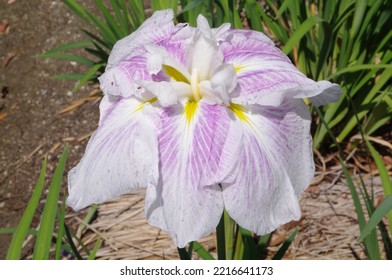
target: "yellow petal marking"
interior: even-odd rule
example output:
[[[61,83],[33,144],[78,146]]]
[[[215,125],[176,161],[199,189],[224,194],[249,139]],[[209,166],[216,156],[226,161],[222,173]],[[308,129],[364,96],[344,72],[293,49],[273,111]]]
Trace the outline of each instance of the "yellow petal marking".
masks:
[[[163,64],[162,67],[165,71],[168,76],[172,79],[178,82],[183,82],[189,84],[190,84],[189,80],[179,71],[173,67],[168,65]]]
[[[198,102],[196,101],[190,100],[185,104],[184,111],[185,117],[188,125],[190,124],[198,108]]]
[[[240,65],[233,65],[236,72],[237,73],[244,70],[245,69],[251,65],[248,64],[244,64]]]
[[[238,104],[230,103],[229,107],[228,107],[234,114],[238,119],[244,122],[249,124],[249,121],[246,115],[245,114],[245,110],[242,106]]]
[[[151,104],[157,101],[157,100],[156,96],[155,98],[153,98],[147,101],[143,102],[136,108],[134,112],[136,112],[141,111],[144,107],[146,103],[150,103]]]

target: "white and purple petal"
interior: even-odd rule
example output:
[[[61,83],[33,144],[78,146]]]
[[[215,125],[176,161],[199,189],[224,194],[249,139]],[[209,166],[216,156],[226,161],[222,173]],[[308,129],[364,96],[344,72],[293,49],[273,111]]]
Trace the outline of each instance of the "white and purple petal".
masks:
[[[234,169],[232,175],[223,180],[223,195],[225,207],[229,214],[239,225],[260,235],[270,232],[279,226],[292,220],[298,220],[300,216],[300,209],[298,199],[303,190],[308,186],[314,175],[314,169],[311,138],[309,133],[310,127],[310,116],[307,108],[302,100],[286,99],[280,107],[265,107],[254,105],[244,109],[240,113],[238,108],[233,112],[238,128],[242,133],[241,147],[236,158],[232,157]]]
[[[293,97],[305,98],[310,96],[325,95],[315,99],[316,104],[320,105],[325,103],[325,101],[332,102],[336,101],[336,97],[340,95],[341,91],[337,90],[338,86],[326,81],[316,82],[308,78],[297,69],[291,62],[264,34],[253,31],[244,31],[236,30],[232,32],[228,32],[226,37],[220,45],[220,47],[224,55],[225,62],[233,64],[237,72],[238,90],[240,94],[238,97],[233,99],[233,103],[246,104],[258,104],[268,106],[279,106],[283,99]]]
[[[212,232],[217,225],[222,214],[223,208],[222,192],[216,181],[217,170],[225,169],[229,172],[228,167],[222,159],[224,149],[227,145],[226,141],[230,134],[237,133],[229,128],[231,120],[225,107],[218,105],[210,105],[202,101],[186,104],[184,108],[180,105],[164,108],[163,110],[159,135],[160,177],[157,189],[148,189],[146,201],[146,211],[148,222],[153,225],[166,229],[171,235],[177,246],[184,247],[186,243],[200,238]],[[238,141],[232,145],[240,145]]]
[[[117,42],[112,51],[104,74],[99,79],[102,91],[106,94],[116,95],[121,96],[126,98],[134,95],[139,97],[140,89],[136,83],[136,81],[144,80],[149,81],[165,81],[169,78],[161,71],[162,63],[170,64],[170,61],[177,66],[185,69],[186,53],[186,49],[189,44],[194,29],[184,24],[173,25],[173,12],[169,10],[157,12],[150,18],[137,30],[130,35]],[[151,53],[151,49],[158,50],[162,50],[160,53]],[[152,68],[153,63],[157,69],[155,72]],[[165,62],[162,51],[165,53]]]
[[[66,203],[76,211],[95,203],[101,203],[107,200],[146,186],[150,184],[155,184],[158,180],[158,162],[157,133],[154,122],[155,114],[151,105],[132,99],[121,98],[113,102],[109,100],[110,96],[105,96],[103,101],[100,125],[89,141],[84,155],[79,164],[68,173],[68,186],[69,196]]]

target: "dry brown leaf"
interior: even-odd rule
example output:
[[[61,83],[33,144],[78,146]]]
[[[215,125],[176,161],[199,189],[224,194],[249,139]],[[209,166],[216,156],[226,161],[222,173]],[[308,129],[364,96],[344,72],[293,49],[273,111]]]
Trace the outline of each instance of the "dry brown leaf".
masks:
[[[4,58],[3,66],[6,67],[8,66],[13,59],[17,57],[18,53],[18,51],[17,50],[13,50],[15,51],[8,52]]]
[[[3,120],[7,117],[8,113],[6,111],[5,113],[1,113],[0,116],[0,121]]]
[[[81,98],[81,99],[74,101],[69,105],[65,107],[58,112],[58,114],[61,114],[69,112],[74,110],[78,108],[84,104],[85,103],[89,101],[94,101],[101,97],[91,96],[89,97]]]
[[[0,24],[0,34],[7,33],[8,29],[9,29],[9,25],[7,21],[2,21]]]

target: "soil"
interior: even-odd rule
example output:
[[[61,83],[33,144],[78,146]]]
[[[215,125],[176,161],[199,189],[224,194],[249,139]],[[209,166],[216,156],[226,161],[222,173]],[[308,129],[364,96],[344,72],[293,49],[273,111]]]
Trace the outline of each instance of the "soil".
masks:
[[[66,170],[75,165],[83,153],[86,140],[80,138],[95,130],[98,118],[98,102],[89,102],[82,107],[66,114],[59,114],[60,109],[74,101],[84,97],[93,89],[88,86],[75,93],[71,91],[75,85],[75,81],[58,81],[50,78],[58,74],[82,72],[86,70],[78,65],[70,62],[53,59],[40,59],[33,57],[61,44],[82,40],[83,35],[79,31],[80,20],[59,0],[0,0],[0,159],[0,228],[15,227],[30,197],[31,193],[39,174],[44,156],[48,157],[47,182],[51,177],[56,164],[66,142],[70,144]],[[0,259],[4,259],[12,235],[0,235]],[[90,0],[83,3],[93,6]]]

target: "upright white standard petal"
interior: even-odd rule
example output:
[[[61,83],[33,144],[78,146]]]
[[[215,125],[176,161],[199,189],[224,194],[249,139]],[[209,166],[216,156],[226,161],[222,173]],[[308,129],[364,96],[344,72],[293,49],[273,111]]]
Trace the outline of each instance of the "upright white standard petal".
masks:
[[[225,207],[230,215],[239,225],[260,235],[270,232],[279,226],[292,220],[296,220],[300,218],[299,196],[309,184],[314,175],[314,169],[311,140],[309,132],[310,126],[310,118],[308,110],[303,101],[285,100],[280,107],[263,107],[256,105],[246,108],[232,104],[231,109],[242,132],[241,148],[236,159],[232,157],[233,163],[236,167],[231,176],[227,177],[223,183],[223,194]]]
[[[211,78],[212,73],[216,67],[222,64],[223,60],[223,55],[219,48],[218,43],[216,39],[214,34],[210,28],[208,22],[206,18],[200,15],[199,15],[197,19],[197,28],[193,37],[193,42],[188,52],[188,70],[190,74],[195,70],[198,72],[199,81],[203,81]]]
[[[223,211],[222,193],[217,181],[216,175],[219,170],[226,169],[227,173],[231,171],[222,159],[223,153],[227,138],[234,138],[229,134],[236,134],[230,128],[230,119],[225,107],[217,105],[210,105],[204,102],[188,102],[184,108],[179,105],[166,108],[162,114],[162,125],[159,133],[160,177],[157,188],[148,188],[146,200],[146,213],[149,223],[167,230],[178,247],[184,247],[188,242],[197,240],[213,231],[218,223]],[[233,145],[239,145],[239,141]]]
[[[89,141],[85,154],[78,165],[68,173],[68,184],[69,196],[66,203],[76,211],[94,203],[101,203],[107,200],[146,186],[150,184],[155,184],[158,180],[158,161],[157,136],[151,104],[141,102],[134,99],[120,99],[108,107],[108,96],[104,96],[105,105],[100,108],[104,110],[100,125]]]

